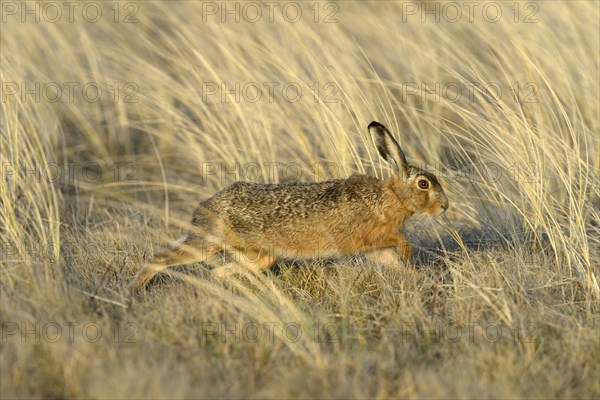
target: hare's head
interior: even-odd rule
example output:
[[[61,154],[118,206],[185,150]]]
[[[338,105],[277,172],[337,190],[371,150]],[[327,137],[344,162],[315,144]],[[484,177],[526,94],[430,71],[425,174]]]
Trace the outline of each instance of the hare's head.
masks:
[[[373,120],[368,127],[375,140],[378,151],[383,158],[394,167],[395,175],[389,182],[389,187],[398,196],[398,200],[408,211],[436,216],[441,214],[448,209],[449,203],[443,189],[437,179],[433,174],[407,163],[406,158],[399,145],[385,126]]]

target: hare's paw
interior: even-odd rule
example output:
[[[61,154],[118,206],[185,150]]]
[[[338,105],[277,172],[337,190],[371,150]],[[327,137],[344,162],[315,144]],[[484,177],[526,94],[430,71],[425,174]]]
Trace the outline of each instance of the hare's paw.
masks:
[[[246,269],[239,265],[234,263],[230,263],[223,266],[216,268],[212,270],[212,274],[215,278],[222,279],[226,279],[238,274],[248,273],[247,269]]]
[[[395,266],[399,265],[402,263],[401,259],[398,254],[395,250],[390,248],[390,249],[377,250],[371,251],[365,254],[366,260],[370,262],[375,264]]]
[[[145,267],[137,273],[130,285],[130,290],[131,294],[133,294],[144,287],[156,274],[160,272],[160,269],[152,265]]]

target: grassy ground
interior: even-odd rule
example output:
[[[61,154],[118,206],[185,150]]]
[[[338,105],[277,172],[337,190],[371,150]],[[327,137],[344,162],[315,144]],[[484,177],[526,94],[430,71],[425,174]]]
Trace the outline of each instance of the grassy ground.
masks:
[[[599,278],[600,270],[599,7],[597,2],[482,3],[457,15],[452,3],[361,2],[297,3],[302,13],[296,23],[295,5],[261,6],[261,15],[245,3],[228,3],[234,14],[223,14],[222,3],[178,1],[130,3],[83,3],[70,10],[60,5],[61,19],[49,3],[27,3],[34,14],[24,14],[21,2],[2,2],[1,68],[0,295],[1,302],[0,387],[2,398],[295,398],[600,398]],[[203,265],[184,266],[157,280],[128,308],[127,285],[144,260],[164,249],[184,231],[196,204],[237,179],[258,181],[321,180],[364,172],[384,179],[390,172],[378,157],[365,127],[373,118],[389,126],[398,137],[410,161],[424,164],[440,177],[450,201],[450,210],[440,219],[416,218],[405,229],[416,250],[412,266],[384,265],[358,256],[340,260],[283,261],[266,274],[216,281]]]

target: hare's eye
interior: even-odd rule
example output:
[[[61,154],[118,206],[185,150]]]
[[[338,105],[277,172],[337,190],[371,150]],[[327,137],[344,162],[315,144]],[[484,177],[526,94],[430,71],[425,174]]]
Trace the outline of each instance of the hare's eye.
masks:
[[[418,187],[423,190],[425,190],[429,188],[429,181],[423,179],[418,181]]]

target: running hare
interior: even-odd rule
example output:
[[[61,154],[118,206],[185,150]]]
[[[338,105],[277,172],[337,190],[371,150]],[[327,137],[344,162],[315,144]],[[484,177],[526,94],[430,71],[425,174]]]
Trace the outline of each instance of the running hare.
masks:
[[[204,262],[224,251],[238,251],[240,259],[215,269],[219,276],[246,270],[257,272],[270,268],[280,256],[299,259],[333,257],[379,249],[396,247],[404,261],[410,259],[413,250],[398,229],[414,213],[441,215],[448,207],[448,200],[435,175],[408,164],[399,145],[384,125],[374,121],[367,127],[375,140],[380,155],[393,166],[395,175],[387,180],[380,180],[362,175],[355,175],[347,179],[310,183],[263,184],[243,182],[234,183],[200,204],[194,213],[190,231],[179,240],[179,245],[175,250],[156,256],[150,264],[138,272],[131,286],[132,291],[142,288],[155,274],[171,266],[194,262]]]

